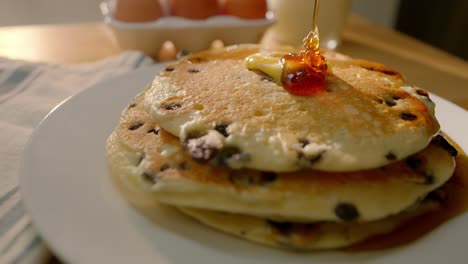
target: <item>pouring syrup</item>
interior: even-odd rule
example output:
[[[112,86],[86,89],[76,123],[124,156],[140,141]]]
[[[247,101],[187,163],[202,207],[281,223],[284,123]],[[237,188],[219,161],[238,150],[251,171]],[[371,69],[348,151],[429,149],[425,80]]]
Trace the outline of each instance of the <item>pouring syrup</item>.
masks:
[[[327,70],[327,66],[326,59],[320,54],[319,45],[319,35],[317,21],[319,6],[319,0],[315,0],[313,19],[313,28],[304,40],[302,49],[299,54],[288,54],[282,57],[280,61],[282,65],[281,84],[286,90],[295,95],[304,96],[310,96],[318,94],[325,91],[325,85]]]

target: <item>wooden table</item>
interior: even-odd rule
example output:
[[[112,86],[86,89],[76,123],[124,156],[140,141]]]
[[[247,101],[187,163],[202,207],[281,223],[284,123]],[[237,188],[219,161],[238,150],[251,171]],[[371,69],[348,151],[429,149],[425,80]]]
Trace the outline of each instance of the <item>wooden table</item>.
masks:
[[[410,83],[420,86],[449,100],[468,110],[468,62],[451,55],[397,32],[377,26],[357,16],[351,16],[344,34],[344,40],[338,51],[356,57],[379,61],[402,72]],[[80,63],[98,60],[121,52],[110,31],[103,23],[91,23],[89,24],[57,25],[47,25],[12,27],[0,28],[0,55],[11,58],[54,63]]]

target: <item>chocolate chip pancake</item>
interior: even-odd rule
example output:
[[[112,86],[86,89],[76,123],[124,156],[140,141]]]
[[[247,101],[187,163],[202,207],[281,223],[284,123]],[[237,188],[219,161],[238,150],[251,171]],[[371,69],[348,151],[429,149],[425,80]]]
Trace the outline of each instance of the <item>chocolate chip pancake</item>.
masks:
[[[270,171],[258,171],[246,169],[236,170],[199,163],[186,153],[178,138],[161,128],[142,107],[144,94],[140,94],[125,110],[116,129],[107,142],[107,154],[111,170],[116,180],[127,188],[147,197],[148,202],[157,201],[172,205],[198,208],[259,216],[277,220],[288,220],[300,222],[323,221],[362,222],[379,219],[396,214],[417,203],[427,194],[440,186],[450,178],[454,169],[453,148],[440,136],[422,151],[386,166],[377,169],[351,172],[326,172],[314,170],[306,170],[290,173],[274,173]]]
[[[244,62],[247,56],[259,51],[256,45],[242,45],[192,55],[167,67],[154,80],[152,86],[145,97],[145,107],[155,121],[168,132],[178,137],[189,155],[197,162],[225,166],[236,169],[247,168],[265,171],[288,172],[306,169],[341,172],[374,169],[403,159],[427,147],[431,139],[439,130],[439,125],[434,116],[434,105],[424,90],[408,85],[398,72],[381,64],[340,56],[335,53],[325,53],[329,64],[329,71],[324,92],[308,97],[292,95],[262,72],[248,70]]]
[[[402,225],[413,218],[440,207],[438,200],[431,197],[425,199],[421,203],[417,202],[411,207],[396,215],[370,222],[328,222],[324,221],[314,222],[287,222],[283,220],[263,218],[257,216],[240,214],[189,207],[177,207],[182,213],[194,218],[204,224],[213,228],[239,237],[247,240],[274,247],[297,250],[311,250],[339,248],[354,244],[376,235],[388,233]],[[132,169],[122,170],[116,166],[110,165],[114,182],[119,190],[131,204],[150,219],[154,217],[152,212],[159,207],[158,197],[137,177],[136,178]],[[109,139],[108,149],[112,162],[125,160],[129,163],[122,163],[128,168],[132,168],[133,164],[138,163],[142,158],[141,153],[130,156],[113,148],[117,146],[128,149],[117,140],[115,132]],[[188,164],[180,163],[179,169],[188,169]],[[348,212],[341,215],[354,215]],[[190,194],[186,199],[191,199]]]
[[[305,223],[283,222],[247,215],[236,214],[185,207],[178,207],[181,212],[194,218],[206,225],[218,230],[255,242],[270,246],[296,250],[307,250],[330,249],[340,248],[349,246],[375,236],[389,233],[410,220],[440,207],[441,203],[428,199],[416,207],[407,210],[396,215],[375,221],[360,223],[347,223],[325,222]]]

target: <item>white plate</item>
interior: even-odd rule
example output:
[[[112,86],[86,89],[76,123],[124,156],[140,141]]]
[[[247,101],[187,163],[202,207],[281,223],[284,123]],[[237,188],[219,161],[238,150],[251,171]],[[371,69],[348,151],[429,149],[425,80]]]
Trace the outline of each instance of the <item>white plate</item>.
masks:
[[[414,243],[400,248],[379,252],[355,253],[332,252],[296,253],[273,249],[257,245],[214,231],[171,211],[160,210],[155,213],[161,218],[155,225],[128,206],[121,196],[114,190],[105,165],[105,141],[117,122],[121,111],[139,91],[143,89],[161,66],[141,70],[101,83],[64,102],[56,108],[44,119],[31,138],[25,150],[20,174],[21,188],[27,209],[41,235],[60,258],[71,263],[199,263],[203,264],[260,263],[378,263],[466,263],[466,246],[468,242],[468,214],[456,218]],[[436,96],[432,96],[438,106],[438,115],[445,131],[466,150],[468,149],[468,112]]]

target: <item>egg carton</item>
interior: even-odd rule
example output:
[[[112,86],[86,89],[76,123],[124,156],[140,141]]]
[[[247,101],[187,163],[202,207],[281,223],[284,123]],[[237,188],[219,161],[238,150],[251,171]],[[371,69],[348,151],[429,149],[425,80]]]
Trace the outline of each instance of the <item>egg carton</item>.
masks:
[[[120,48],[128,50],[140,50],[151,56],[156,56],[165,42],[170,41],[174,44],[177,50],[183,50],[194,52],[209,48],[214,40],[221,40],[225,45],[229,45],[243,43],[258,43],[264,33],[275,21],[271,13],[268,13],[265,19],[248,20],[232,16],[222,15],[213,16],[203,20],[195,20],[172,16],[163,16],[154,21],[148,22],[123,22],[118,20],[113,16],[115,7],[116,0],[109,0],[101,2],[100,8],[106,24],[111,30]]]

